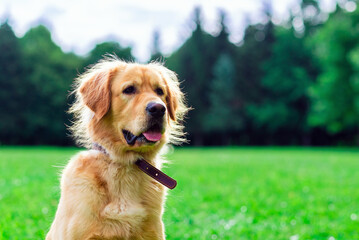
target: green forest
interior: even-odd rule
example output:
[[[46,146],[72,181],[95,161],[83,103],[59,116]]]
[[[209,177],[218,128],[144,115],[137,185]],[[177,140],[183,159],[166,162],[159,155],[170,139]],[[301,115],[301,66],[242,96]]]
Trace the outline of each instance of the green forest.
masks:
[[[241,42],[235,44],[229,41],[226,12],[218,10],[220,30],[215,34],[210,34],[203,29],[201,8],[194,9],[191,18],[193,31],[184,43],[174,52],[164,56],[159,49],[160,33],[156,32],[153,38],[152,58],[148,61],[158,60],[164,62],[166,66],[177,73],[187,97],[187,104],[193,108],[188,115],[185,124],[190,144],[195,145],[359,145],[359,9],[349,12],[340,3],[331,14],[322,13],[317,1],[304,0],[299,11],[291,11],[289,20],[274,25],[271,7],[264,5],[262,14],[266,17],[266,21],[254,24],[248,23]],[[121,46],[119,42],[104,42],[97,45],[85,56],[62,52],[61,48],[53,42],[50,30],[41,24],[29,30],[21,37],[16,37],[9,21],[3,21],[0,28],[0,145],[74,145],[66,127],[71,124],[71,116],[66,113],[73,99],[69,95],[73,79],[84,71],[86,66],[93,64],[107,54],[114,54],[123,60],[136,61],[130,46]]]

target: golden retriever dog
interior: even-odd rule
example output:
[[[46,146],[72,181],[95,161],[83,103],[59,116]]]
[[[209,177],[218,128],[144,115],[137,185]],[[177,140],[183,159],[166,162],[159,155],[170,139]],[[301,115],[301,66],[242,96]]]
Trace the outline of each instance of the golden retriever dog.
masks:
[[[61,196],[55,218],[46,237],[47,240],[118,239],[140,239],[144,240],[165,239],[164,227],[162,222],[163,208],[166,192],[166,188],[159,182],[145,173],[146,169],[154,169],[156,176],[161,175],[160,169],[164,161],[160,150],[167,143],[179,143],[184,141],[183,128],[181,123],[187,110],[176,74],[158,63],[142,64],[128,63],[112,57],[103,60],[89,69],[77,79],[75,92],[76,100],[70,110],[74,115],[75,119],[71,129],[77,142],[89,149],[74,156],[63,170],[61,180]],[[143,159],[151,165],[145,165],[145,171],[136,164],[139,159]]]

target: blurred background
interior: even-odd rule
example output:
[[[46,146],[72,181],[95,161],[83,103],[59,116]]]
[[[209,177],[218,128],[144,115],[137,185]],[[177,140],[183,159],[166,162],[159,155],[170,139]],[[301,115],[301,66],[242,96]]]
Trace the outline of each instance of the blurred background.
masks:
[[[189,114],[185,124],[191,145],[359,145],[359,12],[356,1],[346,0],[332,0],[320,1],[310,0],[236,1],[186,1],[176,4],[165,1],[145,2],[137,0],[125,3],[118,1],[19,1],[1,0],[0,8],[0,145],[74,145],[65,127],[71,123],[71,117],[66,112],[73,99],[68,96],[74,78],[83,72],[85,67],[96,62],[105,54],[115,54],[121,59],[145,63],[154,60],[164,61],[167,67],[176,72],[182,82],[183,91],[187,94],[188,105],[194,108]]]

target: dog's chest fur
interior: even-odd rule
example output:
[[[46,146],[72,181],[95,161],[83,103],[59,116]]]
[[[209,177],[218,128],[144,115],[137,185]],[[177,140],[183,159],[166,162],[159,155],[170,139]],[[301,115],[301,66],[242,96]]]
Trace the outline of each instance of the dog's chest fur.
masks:
[[[87,188],[85,192],[90,192],[92,201],[83,206],[85,207],[92,206],[95,210],[92,214],[95,216],[93,224],[96,234],[90,237],[103,239],[115,236],[121,236],[125,239],[130,237],[141,231],[144,226],[149,224],[145,222],[158,221],[158,215],[162,213],[162,204],[164,200],[164,187],[147,176],[134,165],[122,165],[110,160],[108,156],[97,151],[89,151],[78,155],[73,159],[65,170],[64,175],[71,174],[76,176],[62,178],[67,180],[71,179],[71,182],[63,182],[62,187],[64,192],[68,188],[72,194],[76,194],[73,188],[79,186]],[[77,206],[81,209],[81,203]]]

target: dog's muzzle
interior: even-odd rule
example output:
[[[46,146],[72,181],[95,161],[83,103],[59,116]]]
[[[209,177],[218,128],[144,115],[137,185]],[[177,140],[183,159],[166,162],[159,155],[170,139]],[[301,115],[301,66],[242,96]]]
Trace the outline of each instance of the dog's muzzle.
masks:
[[[147,125],[146,130],[137,136],[130,131],[125,129],[122,130],[124,137],[128,145],[133,146],[136,142],[152,144],[157,142],[161,140],[164,130],[164,119],[166,108],[163,104],[155,102],[151,102],[146,106],[146,110],[148,117],[148,121]]]

